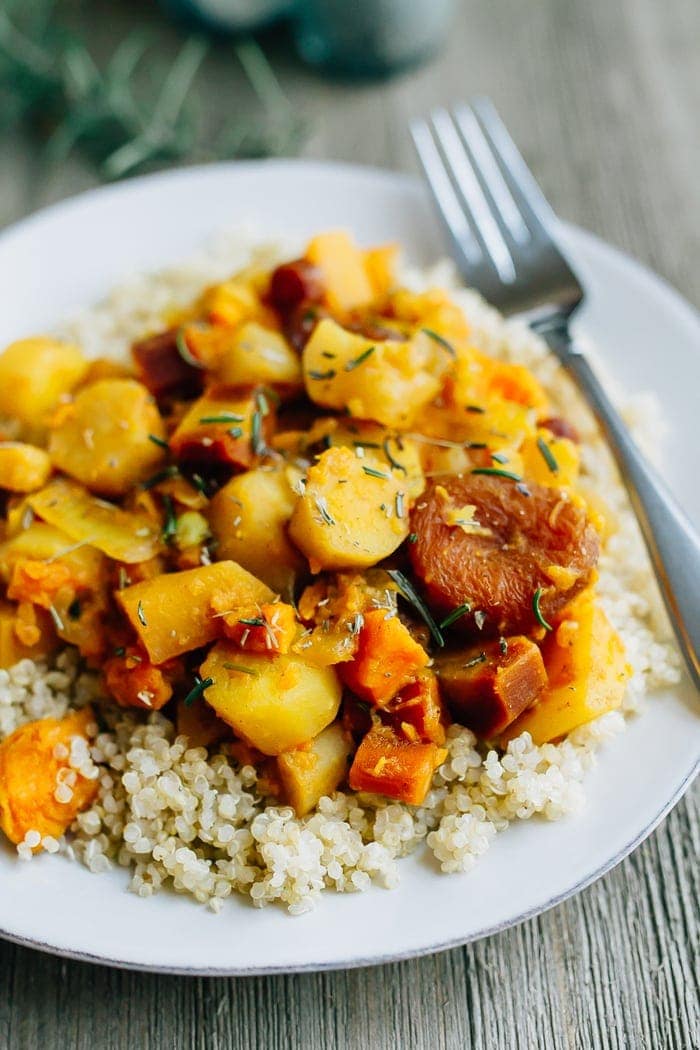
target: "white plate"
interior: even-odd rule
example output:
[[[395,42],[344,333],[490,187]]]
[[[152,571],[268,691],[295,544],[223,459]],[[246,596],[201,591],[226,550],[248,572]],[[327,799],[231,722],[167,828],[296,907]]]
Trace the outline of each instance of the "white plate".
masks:
[[[146,902],[127,892],[125,872],[96,876],[62,858],[44,856],[27,865],[18,862],[9,848],[0,849],[0,935],[64,955],[133,967],[175,972],[239,974],[344,967],[392,960],[453,946],[504,928],[564,900],[613,867],[651,832],[690,784],[700,752],[700,708],[689,682],[675,692],[653,697],[643,715],[601,753],[599,766],[586,783],[588,805],[582,816],[551,824],[534,820],[508,829],[470,874],[441,877],[420,853],[402,863],[400,889],[342,896],[328,893],[314,912],[295,919],[273,906],[259,912],[240,899],[229,903],[220,916],[168,892]],[[171,263],[193,252],[214,230],[246,220],[254,221],[263,236],[306,235],[338,224],[352,228],[362,243],[398,238],[416,262],[429,263],[445,251],[423,189],[412,179],[365,169],[300,162],[219,165],[159,175],[92,192],[44,211],[0,236],[0,285],[4,290],[0,324],[0,343],[40,330],[134,273]],[[697,392],[700,387],[700,327],[696,313],[658,278],[588,234],[568,227],[565,244],[590,293],[580,328],[599,345],[614,375],[631,390],[653,389],[661,397],[672,429],[666,456],[666,476],[691,515],[699,521]]]

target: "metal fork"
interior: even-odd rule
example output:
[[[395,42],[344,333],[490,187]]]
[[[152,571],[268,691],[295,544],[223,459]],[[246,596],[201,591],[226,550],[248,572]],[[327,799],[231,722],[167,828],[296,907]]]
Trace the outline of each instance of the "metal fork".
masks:
[[[570,320],[584,299],[585,291],[558,247],[555,236],[557,220],[490,100],[482,99],[431,113],[430,121],[416,120],[411,125],[411,132],[425,176],[452,245],[452,253],[464,279],[506,314],[524,313],[534,330],[541,334],[589,403],[609,444],[630,495],[671,621],[693,682],[700,690],[700,538],[660,477],[644,459],[612,402],[570,333]]]

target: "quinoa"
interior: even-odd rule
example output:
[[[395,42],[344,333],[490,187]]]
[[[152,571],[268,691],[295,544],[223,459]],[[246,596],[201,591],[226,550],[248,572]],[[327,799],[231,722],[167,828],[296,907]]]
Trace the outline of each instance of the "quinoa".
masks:
[[[627,717],[638,710],[646,693],[679,681],[679,662],[636,521],[609,454],[589,412],[543,342],[523,323],[507,322],[474,292],[457,287],[451,265],[443,263],[428,271],[405,271],[403,278],[408,287],[448,286],[470,320],[475,344],[494,357],[526,364],[544,384],[555,406],[574,422],[582,438],[582,485],[605,504],[606,517],[615,525],[600,558],[598,595],[623,640],[633,670],[622,708],[577,729],[560,743],[535,746],[527,732],[509,743],[504,753],[482,746],[468,729],[454,725],[448,731],[445,756],[422,807],[409,806],[366,794],[337,792],[302,819],[267,795],[254,767],[236,764],[225,744],[210,750],[192,747],[164,714],[119,710],[101,697],[97,676],[83,669],[74,650],[65,649],[51,665],[24,660],[0,674],[0,740],[26,721],[64,715],[68,709],[92,703],[103,728],[70,757],[70,768],[100,780],[97,799],[60,842],[48,836],[41,843],[48,853],[64,852],[98,873],[120,866],[130,873],[130,890],[145,898],[167,886],[219,911],[231,893],[245,894],[257,908],[276,902],[297,915],[313,907],[321,891],[357,892],[376,884],[391,889],[399,883],[400,859],[425,843],[442,872],[467,872],[509,823],[537,816],[552,821],[578,812],[585,803],[584,780],[596,762],[597,750],[623,729]],[[79,343],[90,356],[124,357],[133,340],[161,327],[165,315],[197,297],[204,287],[251,263],[267,266],[294,254],[293,246],[260,246],[239,230],[179,268],[135,279],[66,325],[58,333]],[[646,398],[623,403],[624,414],[643,445],[647,434],[659,434],[655,405]],[[17,848],[20,857],[30,859],[39,834],[31,831]]]

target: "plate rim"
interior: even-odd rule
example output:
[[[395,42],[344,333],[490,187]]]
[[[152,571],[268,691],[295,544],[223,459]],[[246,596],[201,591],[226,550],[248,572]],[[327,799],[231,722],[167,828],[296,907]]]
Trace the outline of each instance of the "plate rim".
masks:
[[[32,948],[57,957],[128,970],[184,976],[258,976],[293,973],[323,972],[381,965],[427,956],[459,947],[517,926],[548,911],[581,892],[609,872],[634,851],[660,824],[682,798],[700,772],[700,755],[693,766],[684,772],[682,779],[651,820],[611,857],[573,885],[543,903],[537,904],[518,915],[479,929],[466,936],[457,936],[425,948],[419,947],[367,957],[358,956],[330,961],[244,967],[167,966],[156,963],[144,963],[68,948],[0,928],[0,938],[23,947]],[[414,192],[422,187],[421,180],[413,174],[340,161],[297,158],[273,158],[261,160],[213,162],[154,172],[117,183],[95,186],[44,206],[0,230],[0,251],[6,241],[23,234],[53,215],[79,208],[86,203],[122,196],[145,184],[186,180],[206,172],[229,171],[233,174],[264,169],[282,171],[287,168],[303,169],[321,176],[328,174],[383,181],[386,185],[400,185]],[[591,243],[615,257],[640,278],[653,284],[667,296],[687,323],[700,325],[700,311],[663,277],[659,276],[648,266],[597,235],[574,224],[559,220],[563,230],[577,238]]]

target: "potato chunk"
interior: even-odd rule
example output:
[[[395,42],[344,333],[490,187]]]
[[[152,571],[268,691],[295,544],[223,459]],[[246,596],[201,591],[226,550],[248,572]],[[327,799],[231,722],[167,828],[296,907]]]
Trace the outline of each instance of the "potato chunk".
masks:
[[[0,488],[13,492],[26,493],[34,491],[46,483],[51,471],[51,461],[49,456],[44,450],[32,445],[16,442],[0,442]]]
[[[256,602],[269,602],[273,596],[268,587],[233,561],[223,561],[188,570],[156,576],[116,592],[116,597],[154,664],[161,664],[174,657],[211,642],[221,632],[218,613]]]
[[[345,330],[332,320],[323,318],[317,325],[303,352],[303,371],[308,396],[317,404],[336,409],[348,410],[352,416],[374,420],[387,426],[406,429],[440,390],[442,376],[451,362],[445,347],[420,331],[409,341],[390,340],[374,341]]]
[[[45,521],[66,533],[73,544],[80,543],[97,548],[115,560],[130,564],[148,561],[161,551],[162,545],[159,523],[141,513],[127,511],[91,496],[82,486],[58,477],[50,482],[46,487],[30,497],[30,507]]]
[[[206,339],[216,344],[217,350],[211,353],[216,363],[212,370],[220,384],[230,386],[252,386],[263,384],[294,390],[301,389],[302,383],[300,360],[283,335],[254,321],[249,321],[235,329],[218,327],[210,329],[192,329],[190,340],[196,352],[198,344]]]
[[[254,469],[241,474],[230,480],[212,499],[207,512],[211,529],[217,542],[216,553],[219,558],[235,560],[276,592],[286,596],[291,593],[296,579],[305,569],[304,561],[287,536],[287,526],[292,514],[296,498],[285,470],[268,470]]]
[[[620,706],[631,671],[622,642],[601,608],[596,604],[593,592],[587,589],[566,610],[555,632],[547,638],[543,646],[543,654],[548,677],[548,684],[537,703],[518,718],[501,738],[504,744],[527,730],[536,745],[558,738],[601,715]]]
[[[152,474],[163,458],[162,449],[150,439],[149,434],[161,440],[165,439],[165,428],[151,395],[142,383],[129,379],[103,379],[80,390],[71,405],[65,406],[50,436],[48,453],[57,467],[84,484],[92,491],[106,496],[120,496]]]
[[[373,465],[381,470],[393,473],[402,484],[407,496],[413,501],[423,492],[426,483],[422,463],[421,449],[418,443],[409,437],[395,433],[379,424],[365,420],[327,417],[318,419],[305,437],[303,452],[313,451],[318,444],[324,447],[345,446],[353,450],[359,458],[369,457],[367,465]]]
[[[290,524],[290,536],[308,558],[313,570],[372,566],[396,550],[408,534],[408,516],[405,509],[404,483],[369,457],[359,458],[346,447],[327,449],[309,470],[303,495],[298,499]]]
[[[45,432],[49,413],[54,409],[62,395],[70,392],[82,378],[88,367],[88,363],[78,348],[47,337],[36,337],[20,340],[10,345],[0,356],[0,416],[21,420],[25,436],[39,438]]]
[[[535,642],[521,636],[515,636],[501,642],[490,642],[454,652],[438,654],[435,659],[435,669],[451,712],[455,720],[471,729],[480,737],[490,737],[500,733],[539,698],[548,681],[541,653]]]
[[[310,665],[297,656],[288,653],[272,656],[243,652],[231,642],[219,642],[210,652],[199,671],[203,680],[210,678],[214,681],[206,690],[205,697],[219,716],[233,728],[236,734],[265,754],[277,755],[312,739],[334,720],[342,697],[340,684],[332,668],[321,668]]]
[[[309,263],[318,268],[328,305],[335,312],[345,312],[367,305],[373,300],[374,290],[367,271],[364,254],[344,231],[331,231],[316,236],[308,245],[305,256]]]
[[[84,708],[61,719],[47,718],[20,726],[0,744],[0,826],[12,843],[18,844],[23,841],[28,831],[36,831],[42,836],[61,837],[79,813],[88,807],[97,794],[98,784],[96,779],[87,779],[68,765],[72,739],[77,737],[87,740],[87,726],[94,721],[91,708]],[[62,745],[66,757],[57,757],[57,750],[60,754]]]
[[[331,795],[339,786],[347,775],[350,756],[352,752],[352,742],[339,723],[333,723],[307,744],[279,755],[277,761],[278,772],[286,798],[298,816],[303,816],[315,807],[322,796]]]

